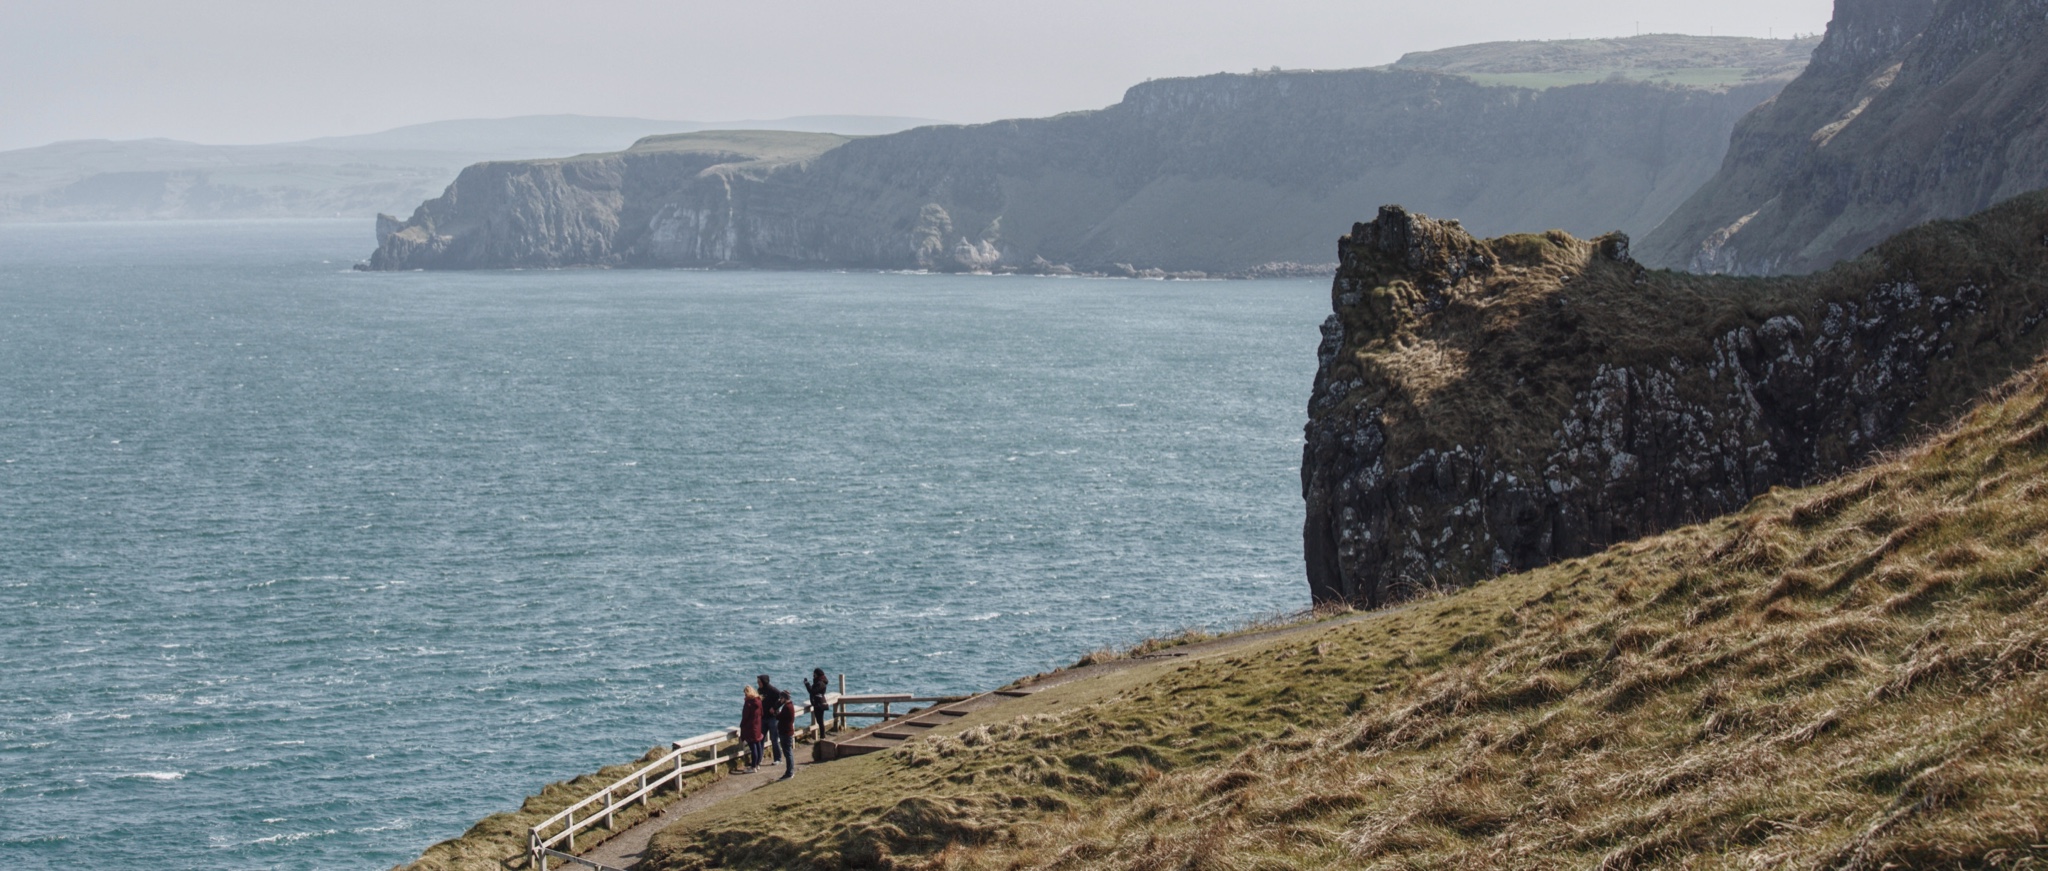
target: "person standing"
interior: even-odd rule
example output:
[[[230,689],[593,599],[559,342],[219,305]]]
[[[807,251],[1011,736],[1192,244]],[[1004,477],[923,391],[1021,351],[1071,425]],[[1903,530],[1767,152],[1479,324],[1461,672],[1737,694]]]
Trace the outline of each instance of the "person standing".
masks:
[[[747,749],[748,766],[744,773],[753,773],[758,770],[764,748],[764,741],[766,734],[763,724],[764,703],[754,686],[743,686],[744,699],[740,725],[741,737]]]
[[[785,774],[779,779],[786,780],[794,777],[794,760],[793,747],[794,725],[797,714],[790,693],[780,690],[777,699],[772,706],[776,710],[778,728],[774,735],[774,740],[785,764]]]
[[[804,686],[807,692],[814,725],[818,727],[818,739],[823,740],[825,731],[825,725],[829,720],[829,707],[827,703],[827,694],[829,686],[825,672],[820,668],[815,668],[811,678],[804,681]]]
[[[782,707],[776,702],[784,693],[774,686],[766,673],[757,676],[756,688],[763,705],[763,727],[768,738],[772,761],[781,762],[781,745],[773,740],[780,728],[779,719]]]

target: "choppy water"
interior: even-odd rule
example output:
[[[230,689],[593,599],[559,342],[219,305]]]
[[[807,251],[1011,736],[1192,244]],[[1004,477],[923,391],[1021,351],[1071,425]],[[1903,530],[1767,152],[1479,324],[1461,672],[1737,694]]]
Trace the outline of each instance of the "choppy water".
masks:
[[[1176,283],[914,275],[576,271],[369,275],[344,271],[370,244],[362,222],[240,223],[0,227],[0,865],[12,868],[382,868],[407,859],[539,786],[733,720],[740,684],[755,673],[846,672],[853,690],[973,691],[1073,660],[1084,651],[1190,625],[1221,625],[1306,604],[1298,553],[1300,432],[1326,282]]]

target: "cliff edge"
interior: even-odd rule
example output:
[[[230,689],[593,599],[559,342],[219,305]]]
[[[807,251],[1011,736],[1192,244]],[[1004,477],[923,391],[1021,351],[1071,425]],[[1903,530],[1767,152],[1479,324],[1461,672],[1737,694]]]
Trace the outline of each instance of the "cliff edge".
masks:
[[[383,214],[377,216],[378,248],[361,268],[372,270],[592,266],[622,265],[646,258],[649,251],[688,250],[699,259],[719,263],[732,252],[717,235],[691,237],[655,222],[654,209],[706,202],[727,206],[732,187],[761,179],[776,169],[799,164],[852,140],[837,134],[776,131],[717,131],[644,137],[626,151],[546,160],[485,162],[465,168],[441,196],[423,203],[407,221]]]
[[[1968,215],[2015,195],[2048,185],[2048,1],[2041,0],[1839,0],[1825,36],[1801,75],[1736,126],[1721,170],[1641,242],[1642,258],[1652,265],[1736,274],[1794,274],[1812,271],[1855,255],[1892,234],[1924,221]]]
[[[367,269],[448,269],[529,266],[772,267],[1131,273],[1145,269],[1222,274],[1254,272],[1270,264],[1328,263],[1326,240],[1348,226],[1360,202],[1404,201],[1421,208],[1471,215],[1495,231],[1528,226],[1646,231],[1669,213],[1719,167],[1734,121],[1784,86],[1783,67],[1804,61],[1803,43],[1726,39],[1658,48],[1644,56],[1668,65],[1710,50],[1771,59],[1764,75],[1736,67],[1709,84],[1614,79],[1550,87],[1522,87],[1482,82],[1480,74],[1411,68],[1225,74],[1145,82],[1104,109],[968,126],[934,126],[852,140],[715,141],[672,137],[661,150],[644,142],[620,154],[478,165],[408,219],[386,221]],[[1519,69],[1529,64],[1511,56],[1486,69]],[[760,159],[761,149],[781,149],[778,159]]]
[[[1479,240],[1457,225],[1390,206],[1343,238],[1309,411],[1302,472],[1308,581],[1315,601],[1381,605],[1434,586],[1459,586],[1732,511],[1773,486],[1805,484],[1856,465],[1918,427],[1942,420],[2042,351],[2048,306],[2048,191],[2023,196],[1973,218],[1919,226],[1828,272],[1797,278],[1759,279],[1649,271],[1635,262],[1621,233],[1583,241],[1558,231]]]

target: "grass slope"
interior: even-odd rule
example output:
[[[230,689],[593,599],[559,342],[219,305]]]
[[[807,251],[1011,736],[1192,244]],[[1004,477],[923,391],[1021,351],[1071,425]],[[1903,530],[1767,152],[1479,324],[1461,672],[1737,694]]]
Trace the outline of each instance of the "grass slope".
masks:
[[[1515,576],[1396,612],[1211,655],[1127,669],[994,709],[899,750],[815,769],[816,776],[716,807],[657,836],[649,867],[660,869],[808,867],[1013,868],[1938,868],[2039,867],[2048,852],[2048,367],[2035,366],[1945,431],[1862,471],[1808,490],[1773,490],[1738,514]]]

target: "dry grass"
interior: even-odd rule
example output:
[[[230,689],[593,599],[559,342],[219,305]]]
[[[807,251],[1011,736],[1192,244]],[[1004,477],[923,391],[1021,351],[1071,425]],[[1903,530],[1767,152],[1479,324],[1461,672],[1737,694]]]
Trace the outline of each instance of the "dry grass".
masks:
[[[1742,513],[1448,595],[1399,612],[1123,674],[1123,682],[1017,718],[978,720],[896,751],[847,763],[846,778],[753,803],[735,802],[657,837],[653,867],[1022,869],[1509,868],[2016,868],[2048,866],[2048,437],[2048,369],[2034,368],[1944,433],[1832,484],[1763,495]]]
[[[1225,630],[1213,630],[1203,627],[1185,627],[1172,634],[1147,638],[1124,648],[1105,647],[1086,653],[1068,668],[1079,668],[1111,662],[1143,657],[1171,649],[1205,642],[1226,640],[1253,634],[1300,626],[1352,613],[1354,609],[1343,603],[1330,603],[1297,611],[1281,612],[1250,619]],[[1026,685],[1045,675],[1035,675],[1016,683]]]

